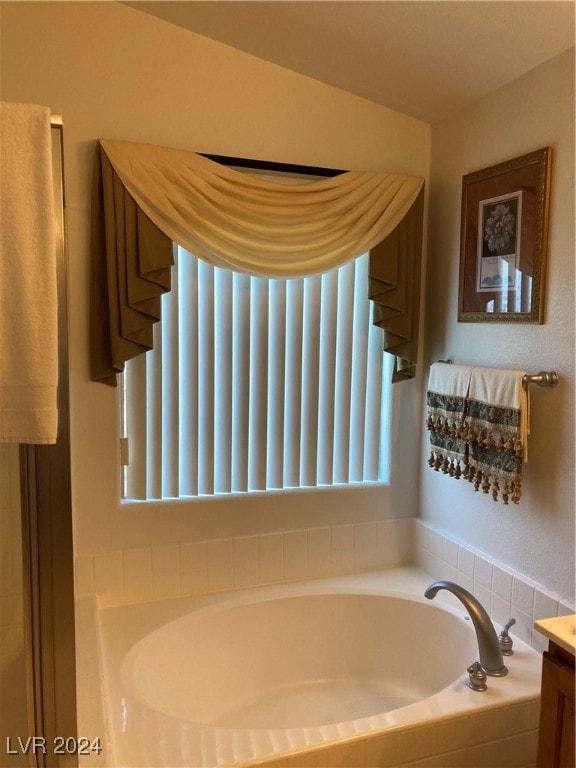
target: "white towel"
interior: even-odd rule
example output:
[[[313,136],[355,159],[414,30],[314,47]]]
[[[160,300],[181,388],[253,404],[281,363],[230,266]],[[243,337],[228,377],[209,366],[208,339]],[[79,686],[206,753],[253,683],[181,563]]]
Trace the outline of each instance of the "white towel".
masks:
[[[510,499],[517,504],[521,498],[522,463],[527,461],[527,439],[529,432],[529,393],[523,382],[524,372],[437,363],[431,366],[427,396],[428,415],[427,426],[430,433],[430,457],[428,462],[431,467],[458,479],[463,478],[473,483],[475,490],[491,493],[494,500],[501,498],[506,505]]]
[[[523,463],[527,462],[528,455],[529,415],[529,388],[523,384],[524,371],[520,371],[479,367],[473,367],[470,383],[469,399],[493,406],[501,410],[507,409],[518,412],[519,423],[517,428],[522,447],[522,453]],[[486,426],[490,425],[489,417],[486,422]]]
[[[432,467],[456,478],[460,478],[467,458],[467,445],[462,432],[464,421],[472,367],[439,362],[431,366],[428,384],[427,399],[427,427],[430,433],[431,454],[428,463]]]
[[[469,388],[472,370],[472,366],[462,365],[457,365],[449,363],[438,362],[431,365],[428,384],[428,391],[444,395],[451,395],[464,398],[467,396]]]
[[[467,477],[473,483],[476,490],[480,488],[487,494],[491,489],[494,500],[500,496],[506,505],[510,498],[514,504],[519,503],[522,493],[522,465],[527,459],[527,438],[529,431],[529,398],[527,388],[523,383],[524,372],[477,367],[473,368],[467,405],[467,412],[469,455]]]
[[[50,121],[50,110],[46,107],[5,102],[0,104],[0,442],[55,443],[57,435],[57,390],[58,376],[56,252]]]

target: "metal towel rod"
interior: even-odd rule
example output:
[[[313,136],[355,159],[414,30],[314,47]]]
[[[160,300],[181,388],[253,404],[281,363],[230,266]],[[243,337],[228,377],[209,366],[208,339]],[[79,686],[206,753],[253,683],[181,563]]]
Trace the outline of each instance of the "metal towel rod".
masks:
[[[524,384],[536,384],[541,387],[553,388],[557,386],[559,379],[559,374],[554,371],[541,371],[536,374],[525,374],[522,380]],[[441,360],[437,361],[450,364],[454,361],[449,359],[445,360]]]

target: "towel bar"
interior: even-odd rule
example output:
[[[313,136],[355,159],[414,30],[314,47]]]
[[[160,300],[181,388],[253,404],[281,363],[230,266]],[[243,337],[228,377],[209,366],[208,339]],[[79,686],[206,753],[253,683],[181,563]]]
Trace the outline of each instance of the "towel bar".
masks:
[[[525,374],[522,379],[524,384],[536,384],[541,387],[553,388],[557,386],[559,379],[558,373],[554,371],[541,371],[536,374]],[[446,360],[439,360],[438,362],[451,364],[453,362],[450,358]]]

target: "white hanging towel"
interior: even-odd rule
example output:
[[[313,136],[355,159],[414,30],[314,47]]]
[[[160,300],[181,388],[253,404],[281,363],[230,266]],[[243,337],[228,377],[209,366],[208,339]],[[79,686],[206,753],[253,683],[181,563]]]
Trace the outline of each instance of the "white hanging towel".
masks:
[[[521,371],[488,368],[482,367],[474,367],[472,372],[469,395],[469,399],[493,407],[485,410],[483,427],[488,429],[494,427],[505,431],[507,427],[515,438],[525,464],[528,459],[528,437],[530,430],[529,388],[522,381],[527,372]]]
[[[529,412],[529,392],[523,381],[524,371],[519,371],[474,367],[471,378],[466,417],[469,427],[468,441],[470,448],[468,479],[488,494],[490,487],[495,500],[499,494],[507,505],[509,497],[516,505],[521,499],[522,466],[528,459]]]
[[[39,444],[55,443],[57,435],[57,395],[58,373],[56,252],[50,121],[50,111],[47,107],[3,102],[0,106],[0,441]]]
[[[428,464],[436,470],[449,474],[457,479],[461,477],[467,458],[467,444],[462,434],[472,371],[472,366],[456,365],[439,362],[433,364],[430,369],[427,396],[427,427],[430,433],[430,442],[431,452]]]

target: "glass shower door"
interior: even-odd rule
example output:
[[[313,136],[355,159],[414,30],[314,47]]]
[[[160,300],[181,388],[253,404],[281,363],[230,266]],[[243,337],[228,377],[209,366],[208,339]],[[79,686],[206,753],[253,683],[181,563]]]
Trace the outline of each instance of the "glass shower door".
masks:
[[[58,325],[58,436],[55,445],[0,444],[0,767],[65,768],[76,766],[79,758],[73,748],[58,755],[57,746],[61,737],[73,745],[77,740],[76,706],[73,558],[70,458],[70,431],[67,341],[66,260],[64,232],[63,129],[60,121],[52,125],[52,154],[57,241]]]
[[[18,746],[18,738],[25,739],[28,733],[28,724],[25,650],[22,539],[22,530],[19,446],[14,444],[0,444],[0,740],[5,748],[10,767],[28,766],[28,756]]]

